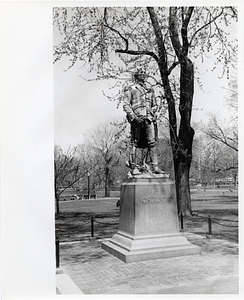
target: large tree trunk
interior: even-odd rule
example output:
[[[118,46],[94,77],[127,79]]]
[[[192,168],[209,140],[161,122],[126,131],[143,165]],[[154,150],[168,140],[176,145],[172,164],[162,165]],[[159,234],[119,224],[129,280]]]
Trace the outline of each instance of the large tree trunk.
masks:
[[[189,179],[190,169],[192,157],[192,145],[194,133],[193,129],[191,127],[190,132],[185,131],[185,135],[178,138],[178,145],[177,149],[174,154],[174,160],[175,181],[176,187],[177,201],[178,213],[182,212],[184,215],[192,213]]]
[[[187,161],[186,160],[184,161],[174,160],[175,180],[176,189],[177,197],[177,203],[178,213],[183,212],[181,213],[186,214],[190,213],[191,215],[191,204],[190,197],[189,176],[189,165]]]
[[[184,214],[192,214],[191,206],[191,202],[189,181],[189,177],[190,169],[192,158],[192,146],[194,134],[194,131],[190,124],[191,124],[191,119],[192,105],[194,90],[194,70],[193,65],[190,59],[185,57],[184,61],[181,62],[180,87],[180,99],[179,110],[181,117],[178,137],[177,138],[177,145],[175,145],[173,150],[174,158],[174,163],[175,177],[177,198],[178,208],[178,213],[182,212]]]

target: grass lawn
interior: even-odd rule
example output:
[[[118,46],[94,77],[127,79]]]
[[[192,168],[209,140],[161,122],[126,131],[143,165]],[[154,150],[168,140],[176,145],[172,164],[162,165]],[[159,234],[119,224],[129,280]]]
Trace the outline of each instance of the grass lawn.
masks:
[[[119,198],[106,198],[93,200],[63,201],[60,202],[60,216],[56,221],[56,234],[58,234],[61,242],[68,241],[78,241],[91,236],[91,217],[94,217],[94,237],[99,238],[106,238],[110,237],[117,232],[119,223],[119,208],[115,206]],[[212,222],[212,233],[215,238],[225,239],[234,242],[238,243],[238,194],[237,190],[230,192],[225,189],[207,189],[206,191],[194,189],[191,191],[192,203],[192,209],[195,215],[191,217],[184,217],[183,224],[184,231],[191,232],[204,235],[208,234],[208,222],[207,218],[210,214]]]
[[[191,190],[192,205],[192,209],[194,213],[194,216],[189,218],[184,218],[184,230],[190,232],[206,235],[209,231],[207,216],[211,216],[212,232],[215,238],[226,239],[226,240],[238,243],[238,191],[236,190],[229,192],[229,190],[223,189],[215,189],[209,190],[207,189],[204,194],[204,191]]]

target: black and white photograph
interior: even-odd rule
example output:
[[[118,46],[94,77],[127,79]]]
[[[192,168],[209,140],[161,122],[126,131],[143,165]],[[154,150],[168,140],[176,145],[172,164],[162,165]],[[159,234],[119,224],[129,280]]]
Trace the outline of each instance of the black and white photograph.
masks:
[[[238,0],[202,2],[184,1],[127,2],[37,1],[23,2],[1,1],[1,80],[2,84],[1,99],[1,285],[3,299],[49,299],[93,296],[102,297],[107,295],[139,297],[144,295],[213,297],[220,295],[235,299],[243,296],[241,243],[241,166],[240,161],[243,99],[243,2]]]
[[[57,267],[70,276],[79,290],[85,294],[238,294],[238,88],[238,51],[237,34],[238,10],[235,6],[123,7],[54,7],[53,12],[54,40],[54,74],[55,142],[54,150],[55,172],[56,229]],[[65,292],[65,287],[60,287],[57,280],[57,293]]]

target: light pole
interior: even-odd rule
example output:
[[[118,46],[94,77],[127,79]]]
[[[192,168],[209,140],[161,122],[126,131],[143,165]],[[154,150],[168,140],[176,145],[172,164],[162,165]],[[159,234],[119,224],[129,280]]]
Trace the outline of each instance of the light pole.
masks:
[[[89,172],[87,173],[88,179],[88,200],[90,197],[90,173]]]

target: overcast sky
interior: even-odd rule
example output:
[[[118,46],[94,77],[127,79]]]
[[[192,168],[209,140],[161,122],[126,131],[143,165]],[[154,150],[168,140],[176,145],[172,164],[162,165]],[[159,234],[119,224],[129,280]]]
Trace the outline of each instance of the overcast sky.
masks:
[[[66,72],[63,71],[62,63],[58,62],[54,68],[54,98],[55,143],[64,148],[70,145],[74,146],[83,141],[83,133],[89,128],[99,123],[104,121],[113,116],[125,116],[121,105],[117,109],[117,103],[109,101],[103,94],[103,90],[108,93],[108,81],[103,81],[87,82],[79,76],[85,71],[76,67],[74,67]],[[197,83],[195,85],[194,102],[194,106],[192,114],[192,122],[203,120],[205,123],[207,119],[207,113],[212,112],[220,112],[224,118],[228,113],[227,108],[222,104],[227,91],[222,88],[224,87],[228,88],[226,78],[219,79],[214,72],[210,72],[202,76],[203,83],[205,92],[201,91]]]
[[[117,109],[117,103],[111,102],[103,95],[103,91],[107,94],[111,93],[109,90],[109,81],[97,81],[89,82],[81,78],[87,76],[86,68],[81,68],[78,64],[67,71],[63,70],[67,68],[67,61],[61,60],[54,64],[54,108],[55,114],[54,118],[55,124],[55,144],[59,144],[62,148],[66,148],[70,145],[74,146],[83,141],[83,133],[89,128],[114,116],[125,116],[121,105]],[[210,71],[206,72],[205,69],[212,70],[214,60],[205,60],[204,64],[198,61],[193,61],[202,72],[201,79],[204,91],[203,92],[195,82],[195,86],[194,99],[192,117],[192,122],[197,122],[201,120],[206,122],[208,112],[219,112],[223,118],[228,115],[228,111],[222,103],[227,92],[224,88],[228,88],[228,81],[225,74],[221,80],[222,69],[218,69],[213,72]],[[54,31],[54,41],[57,32]]]

